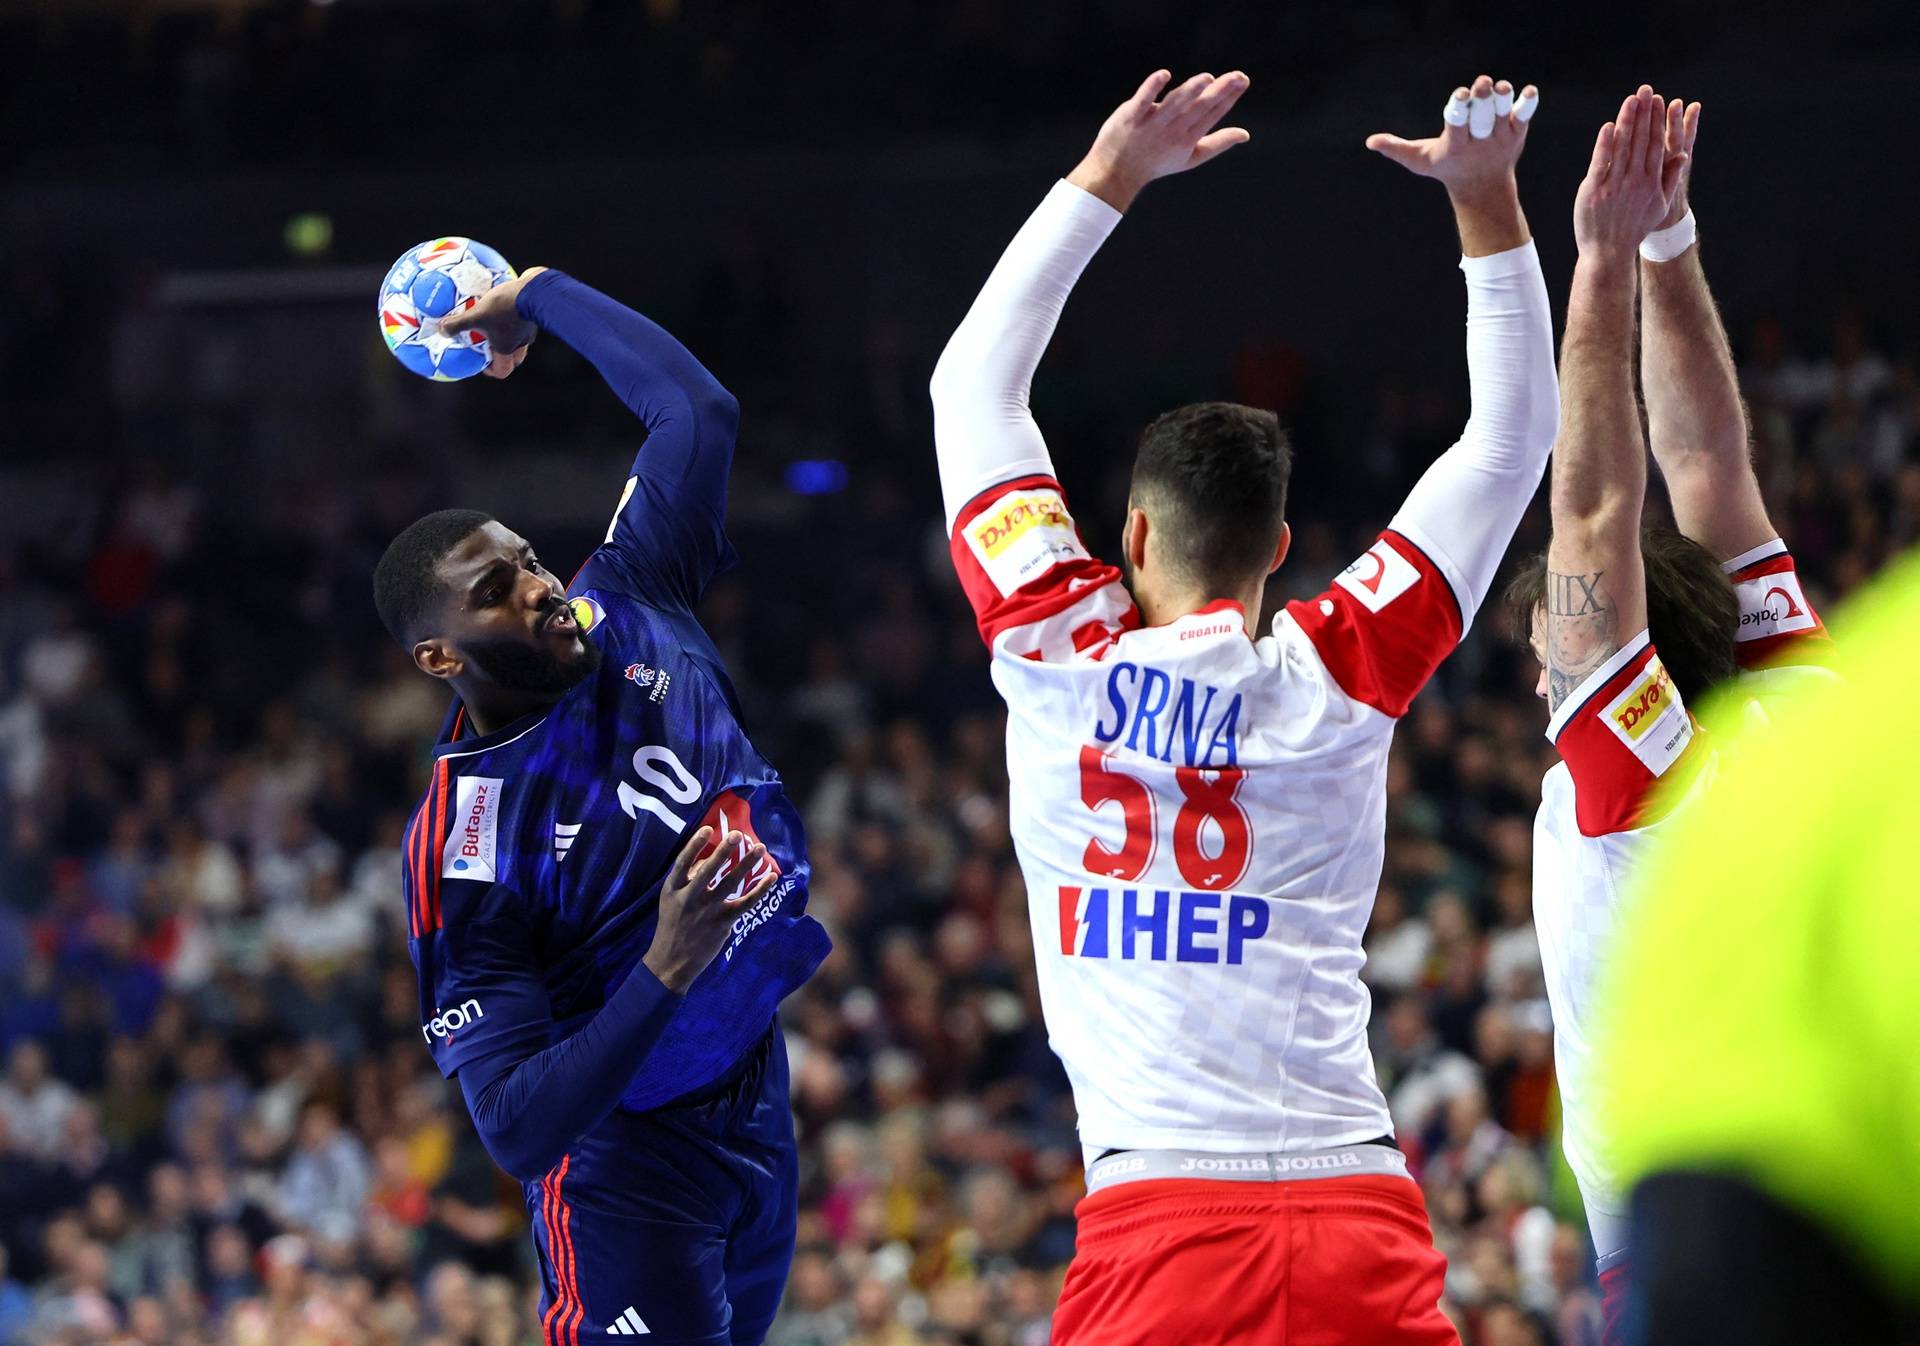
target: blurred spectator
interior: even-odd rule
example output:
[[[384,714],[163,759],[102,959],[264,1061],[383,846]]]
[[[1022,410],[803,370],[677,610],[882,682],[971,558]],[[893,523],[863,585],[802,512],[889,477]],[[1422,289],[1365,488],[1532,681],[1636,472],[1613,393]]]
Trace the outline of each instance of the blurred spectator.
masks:
[[[12,1146],[26,1156],[50,1161],[60,1153],[65,1141],[69,1119],[81,1102],[78,1093],[63,1081],[49,1076],[46,1050],[39,1041],[27,1040],[17,1043],[10,1054],[5,1078],[0,1079],[0,1115],[4,1115]]]

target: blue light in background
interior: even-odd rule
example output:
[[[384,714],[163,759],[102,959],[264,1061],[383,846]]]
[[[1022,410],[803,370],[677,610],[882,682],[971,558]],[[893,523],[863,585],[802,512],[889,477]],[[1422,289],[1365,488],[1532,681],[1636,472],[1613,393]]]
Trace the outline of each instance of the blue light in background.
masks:
[[[788,466],[785,473],[785,482],[789,490],[798,495],[820,495],[836,493],[844,489],[848,480],[847,467],[838,460],[828,459],[797,460]]]

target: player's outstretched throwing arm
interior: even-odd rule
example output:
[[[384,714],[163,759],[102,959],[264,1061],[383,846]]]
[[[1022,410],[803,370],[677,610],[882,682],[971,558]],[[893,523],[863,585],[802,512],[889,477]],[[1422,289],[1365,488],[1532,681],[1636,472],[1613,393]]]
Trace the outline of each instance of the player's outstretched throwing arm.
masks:
[[[1633,380],[1633,338],[1638,246],[1665,215],[1685,159],[1666,150],[1661,104],[1644,85],[1598,133],[1589,169],[1575,200],[1575,233],[1578,250],[1562,356],[1564,413],[1552,471],[1550,544],[1541,643],[1550,706],[1557,712],[1570,695],[1647,627],[1647,605],[1640,537],[1647,468]]]
[[[446,319],[441,326],[451,334],[471,328],[486,332],[496,352],[487,376],[505,379],[519,366],[538,330],[547,330],[588,359],[648,431],[606,538],[630,585],[646,597],[693,604],[711,579],[734,559],[723,532],[728,483],[739,422],[738,400],[681,343],[651,320],[563,273],[537,267],[483,295],[474,308]]]
[[[1511,84],[1484,76],[1454,91],[1443,112],[1444,128],[1431,138],[1411,142],[1385,133],[1368,137],[1367,146],[1415,173],[1437,179],[1447,188],[1459,233],[1468,294],[1467,345],[1472,412],[1459,441],[1427,470],[1393,520],[1390,530],[1414,545],[1443,573],[1460,604],[1458,638],[1479,608],[1544,470],[1559,416],[1548,293],[1518,195],[1516,170],[1539,94],[1530,84],[1515,98]],[[1432,652],[1433,663],[1447,651]]]
[[[1663,136],[1669,157],[1684,155],[1678,189],[1660,226],[1639,246],[1642,311],[1641,373],[1652,453],[1666,482],[1678,529],[1711,552],[1733,579],[1742,603],[1736,653],[1743,667],[1821,659],[1827,631],[1801,589],[1787,546],[1769,519],[1751,458],[1750,429],[1729,342],[1705,277],[1690,200],[1690,179],[1701,108],[1674,98],[1663,108]]]
[[[523,1181],[535,1181],[613,1111],[643,1061],[681,1008],[685,992],[730,938],[735,920],[754,905],[780,876],[776,868],[749,886],[746,881],[766,855],[762,845],[732,831],[713,847],[714,828],[702,826],[687,840],[662,885],[655,936],[643,960],[591,1017],[558,1042],[544,978],[535,963],[535,940],[515,894],[503,886],[446,881],[442,901],[472,904],[472,911],[447,911],[445,924],[414,942],[422,985],[435,999],[434,1015],[422,1029],[443,1071],[456,1071],[479,1135],[500,1168]]]

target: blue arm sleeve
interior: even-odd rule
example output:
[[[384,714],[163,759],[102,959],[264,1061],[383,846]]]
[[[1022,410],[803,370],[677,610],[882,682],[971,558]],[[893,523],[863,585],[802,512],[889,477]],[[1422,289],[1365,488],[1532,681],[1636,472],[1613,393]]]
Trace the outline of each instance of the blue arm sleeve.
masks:
[[[739,421],[739,403],[681,343],[652,321],[563,273],[548,270],[527,283],[517,299],[519,313],[587,358],[648,431],[600,554],[638,597],[692,605],[709,582],[735,559],[724,533],[727,487]]]
[[[538,1178],[612,1111],[683,1002],[640,963],[592,1016],[558,1041],[549,994],[537,963],[534,921],[521,897],[507,885],[445,880],[440,889],[448,922],[409,941],[419,978],[423,1038],[443,1074],[458,1077],[484,1146],[505,1172],[527,1181]]]
[[[577,1142],[612,1112],[632,1078],[633,1071],[656,1044],[683,1001],[640,963],[596,1014],[565,1039],[523,1058],[507,1053],[470,1061],[457,1074],[483,1146],[506,1173],[530,1182],[550,1171]]]

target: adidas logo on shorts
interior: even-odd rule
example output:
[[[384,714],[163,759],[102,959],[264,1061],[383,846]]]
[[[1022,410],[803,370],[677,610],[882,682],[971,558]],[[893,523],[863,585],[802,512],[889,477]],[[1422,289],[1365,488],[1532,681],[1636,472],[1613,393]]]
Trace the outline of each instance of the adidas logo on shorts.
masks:
[[[650,1335],[650,1330],[638,1314],[634,1307],[629,1306],[620,1317],[607,1330],[607,1335]]]

